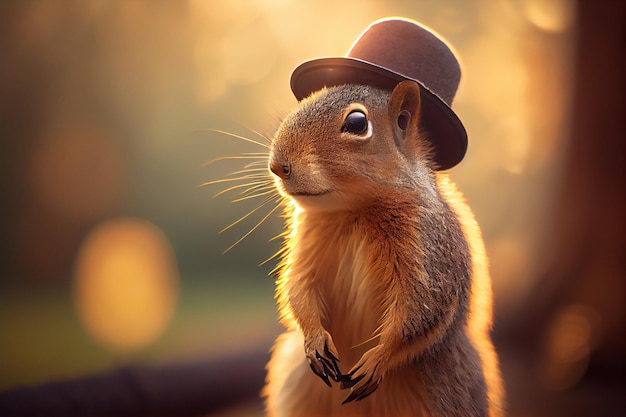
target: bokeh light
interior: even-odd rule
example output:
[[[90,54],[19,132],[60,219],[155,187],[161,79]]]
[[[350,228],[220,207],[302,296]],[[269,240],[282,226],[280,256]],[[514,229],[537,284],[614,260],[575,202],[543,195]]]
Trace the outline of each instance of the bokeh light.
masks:
[[[167,239],[159,229],[146,221],[135,219],[115,219],[97,226],[86,239],[77,258],[74,292],[78,311],[86,329],[93,337],[111,348],[123,351],[137,349],[148,345],[161,335],[170,321],[176,302],[178,290],[178,274],[175,257]]]
[[[572,26],[575,20],[575,14],[572,0],[523,0],[523,6],[527,16],[530,21],[540,29],[550,32],[561,32]]]
[[[576,384],[583,376],[588,366],[592,350],[600,343],[602,323],[599,314],[590,307],[583,305],[571,305],[564,308],[551,320],[545,342],[543,362],[539,370],[542,383],[551,391],[562,391]]]

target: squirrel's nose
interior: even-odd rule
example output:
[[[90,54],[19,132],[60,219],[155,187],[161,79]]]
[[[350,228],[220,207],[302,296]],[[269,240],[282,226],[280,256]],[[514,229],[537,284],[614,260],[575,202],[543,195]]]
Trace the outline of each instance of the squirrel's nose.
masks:
[[[292,171],[292,167],[290,162],[281,158],[272,157],[269,163],[269,167],[270,171],[280,178],[283,179],[287,179],[291,175]]]

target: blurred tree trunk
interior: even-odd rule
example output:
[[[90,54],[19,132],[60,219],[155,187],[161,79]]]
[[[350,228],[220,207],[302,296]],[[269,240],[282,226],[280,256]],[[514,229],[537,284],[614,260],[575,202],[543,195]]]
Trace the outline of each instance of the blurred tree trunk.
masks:
[[[519,313],[503,319],[497,326],[496,338],[502,348],[504,373],[511,372],[509,391],[512,412],[517,415],[623,415],[626,411],[623,400],[625,367],[624,354],[626,349],[624,303],[626,269],[624,168],[625,112],[624,104],[626,1],[579,1],[574,84],[571,126],[563,180],[553,213],[548,245],[553,253],[552,265],[547,274],[542,277]],[[565,349],[575,349],[577,342],[590,351],[565,363],[551,363],[555,343],[562,343]],[[562,372],[565,379],[570,378],[570,386],[549,389],[550,372]],[[573,327],[567,330],[568,317]]]

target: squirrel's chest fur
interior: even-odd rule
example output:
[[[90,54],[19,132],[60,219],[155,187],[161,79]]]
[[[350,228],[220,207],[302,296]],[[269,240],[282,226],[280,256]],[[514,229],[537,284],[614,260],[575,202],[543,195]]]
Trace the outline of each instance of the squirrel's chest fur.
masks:
[[[394,277],[396,255],[407,252],[407,238],[415,240],[417,231],[411,221],[404,218],[394,218],[387,213],[382,216],[375,210],[329,213],[294,213],[291,235],[288,240],[289,251],[285,259],[289,267],[282,271],[286,274],[285,290],[289,293],[294,282],[315,289],[324,305],[320,313],[322,324],[331,334],[345,366],[349,368],[360,358],[363,353],[376,344],[376,335],[386,302]],[[377,218],[378,222],[373,223],[371,218]]]

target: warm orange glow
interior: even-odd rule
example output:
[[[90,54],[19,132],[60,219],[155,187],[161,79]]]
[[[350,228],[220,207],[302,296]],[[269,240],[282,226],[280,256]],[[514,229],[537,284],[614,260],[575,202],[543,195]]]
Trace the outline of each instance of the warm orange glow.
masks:
[[[553,320],[550,326],[546,341],[544,363],[541,375],[546,388],[554,391],[566,389],[577,383],[583,375],[589,363],[589,355],[597,343],[600,324],[599,314],[594,310],[586,306],[580,305],[571,305],[560,311]]]
[[[575,17],[575,2],[568,0],[524,0],[524,6],[527,17],[534,25],[543,30],[550,32],[561,32],[572,25]]]
[[[127,350],[142,347],[152,342],[163,333],[172,315],[177,295],[178,274],[174,255],[166,238],[159,229],[146,221],[135,219],[118,219],[102,224],[94,230],[83,244],[77,262],[75,288],[75,296],[80,316],[85,326],[92,336],[108,346],[121,350]]]
[[[381,6],[362,2],[356,7],[350,3],[335,2],[332,14],[316,3],[309,4],[282,0],[211,2],[199,0],[188,0],[190,22],[194,35],[194,46],[193,55],[196,79],[196,98],[200,104],[215,102],[232,92],[232,87],[244,85],[254,89],[257,94],[251,94],[252,90],[237,90],[237,94],[250,94],[249,99],[267,108],[281,108],[293,100],[286,81],[292,69],[301,61],[324,55],[344,55],[354,39],[367,24],[379,15],[376,9]],[[281,61],[286,52],[293,54],[287,62]],[[264,118],[274,115],[263,114]]]
[[[489,404],[492,415],[499,415],[503,410],[505,399],[505,395],[498,363],[498,358],[489,335],[493,324],[493,294],[489,269],[489,264],[485,246],[480,228],[471,209],[466,202],[464,196],[459,191],[447,174],[439,173],[437,179],[438,188],[459,219],[470,248],[472,267],[472,277],[470,305],[468,314],[467,327],[468,334],[481,357],[486,382],[488,386]]]
[[[277,50],[267,23],[258,18],[261,11],[256,5],[245,2],[211,2],[190,0],[189,5],[191,18],[196,40],[194,47],[194,59],[197,77],[197,97],[199,102],[204,103],[215,101],[224,95],[233,85],[246,85],[256,83],[268,75],[275,65],[277,57]]]
[[[525,278],[534,273],[531,253],[528,244],[518,239],[513,235],[504,235],[503,235],[492,241],[489,247],[489,253],[492,259],[491,266],[492,273],[502,278],[503,280],[494,282],[494,286],[499,295],[498,301],[503,309],[508,311],[512,311],[519,307],[519,303],[526,297],[531,289],[531,282]]]
[[[480,140],[492,142],[488,155],[479,155],[479,159],[493,159],[494,153],[498,155],[497,164],[492,162],[493,169],[503,169],[514,174],[520,174],[525,171],[529,154],[531,125],[528,116],[528,107],[533,104],[519,98],[526,96],[530,83],[530,76],[532,69],[524,59],[521,39],[508,39],[495,35],[500,29],[494,24],[490,28],[478,36],[462,57],[467,69],[466,74],[468,82],[462,85],[457,103],[461,109],[465,106],[487,117],[492,131],[486,136],[480,136]],[[470,146],[476,148],[479,144],[471,142]],[[471,124],[467,127],[471,129]]]

